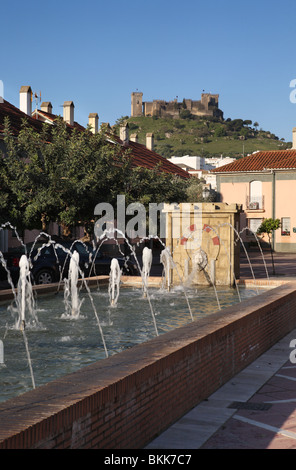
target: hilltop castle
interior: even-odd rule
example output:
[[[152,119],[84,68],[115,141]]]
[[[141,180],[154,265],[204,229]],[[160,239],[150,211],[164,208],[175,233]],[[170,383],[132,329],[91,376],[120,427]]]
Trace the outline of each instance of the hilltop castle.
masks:
[[[131,92],[131,117],[148,116],[153,116],[164,117],[169,116],[178,118],[182,110],[188,110],[192,115],[203,116],[223,117],[223,112],[219,109],[218,104],[219,94],[202,93],[200,101],[194,101],[190,99],[185,99],[181,102],[178,102],[177,97],[175,100],[167,102],[163,100],[154,100],[151,102],[143,102],[143,92]]]

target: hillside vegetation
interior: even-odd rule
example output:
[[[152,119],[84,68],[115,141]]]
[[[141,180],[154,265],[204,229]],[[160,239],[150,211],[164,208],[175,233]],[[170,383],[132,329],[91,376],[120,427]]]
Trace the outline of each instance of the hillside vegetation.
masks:
[[[222,156],[220,155],[238,158],[258,150],[274,150],[290,148],[292,142],[286,142],[268,131],[261,130],[258,123],[249,120],[235,119],[220,120],[216,118],[206,118],[193,116],[185,110],[178,119],[168,118],[146,117],[123,117],[118,120],[115,127],[124,121],[129,123],[130,134],[138,134],[139,142],[145,145],[146,139],[146,133],[154,133],[154,148],[156,152],[165,157],[189,155],[197,155],[207,157]]]

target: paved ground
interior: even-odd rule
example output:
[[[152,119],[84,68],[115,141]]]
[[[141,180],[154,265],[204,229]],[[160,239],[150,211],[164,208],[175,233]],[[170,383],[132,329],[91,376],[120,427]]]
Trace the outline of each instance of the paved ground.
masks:
[[[266,278],[268,275],[271,278],[280,278],[282,279],[287,276],[296,277],[296,253],[273,253],[274,263],[274,268],[275,274],[273,274],[273,264],[271,255],[269,251],[264,251],[263,255],[258,251],[249,251],[248,254],[249,260],[244,252],[241,252],[240,261],[240,274],[241,278],[249,279],[253,278],[252,269],[254,274],[255,278]]]
[[[238,374],[213,394],[184,416],[177,422],[148,445],[146,449],[296,449],[296,364],[289,359],[295,357],[293,351],[296,347],[296,329],[283,339],[249,366]],[[266,266],[263,261],[260,253],[252,252],[249,255],[253,271],[246,256],[241,256],[241,278],[249,279],[254,277],[258,279],[267,277],[283,279],[296,276],[296,254],[274,254],[275,264],[275,277],[273,273],[273,268],[270,253],[264,252]],[[295,339],[295,347],[291,347],[290,342]]]

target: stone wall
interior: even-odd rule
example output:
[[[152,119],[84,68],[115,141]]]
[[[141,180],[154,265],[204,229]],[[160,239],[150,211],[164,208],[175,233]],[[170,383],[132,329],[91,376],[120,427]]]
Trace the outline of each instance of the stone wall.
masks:
[[[131,95],[131,117],[148,116],[155,116],[164,117],[169,116],[174,118],[178,118],[182,110],[187,109],[193,115],[200,116],[223,117],[223,112],[219,108],[219,94],[202,93],[201,100],[184,99],[181,103],[176,99],[171,101],[157,100],[143,102],[143,92],[133,92]]]
[[[228,285],[232,286],[239,277],[239,255],[240,243],[237,243],[237,233],[239,229],[239,218],[242,205],[221,203],[184,203],[178,205],[166,204],[163,211],[167,216],[167,224],[166,245],[172,254],[175,267],[172,271],[171,277],[174,285],[182,283],[212,285]]]

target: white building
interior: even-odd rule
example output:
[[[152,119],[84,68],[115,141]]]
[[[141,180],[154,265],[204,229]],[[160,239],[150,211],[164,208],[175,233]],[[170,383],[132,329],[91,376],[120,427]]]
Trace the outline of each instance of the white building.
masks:
[[[211,170],[233,162],[236,159],[228,157],[208,158],[197,156],[192,156],[186,155],[181,157],[173,156],[167,160],[180,167],[191,174],[196,176],[199,178],[203,178],[210,187],[215,190],[217,189],[216,180],[216,175],[211,173]]]
[[[203,157],[197,156],[192,156],[186,155],[181,157],[177,156],[173,156],[170,158],[168,158],[169,161],[189,172],[196,170],[203,170],[208,169],[206,166],[205,160]]]
[[[213,168],[217,168],[233,162],[235,159],[236,158],[226,157],[221,157],[223,156],[215,158],[205,158],[205,163]]]

